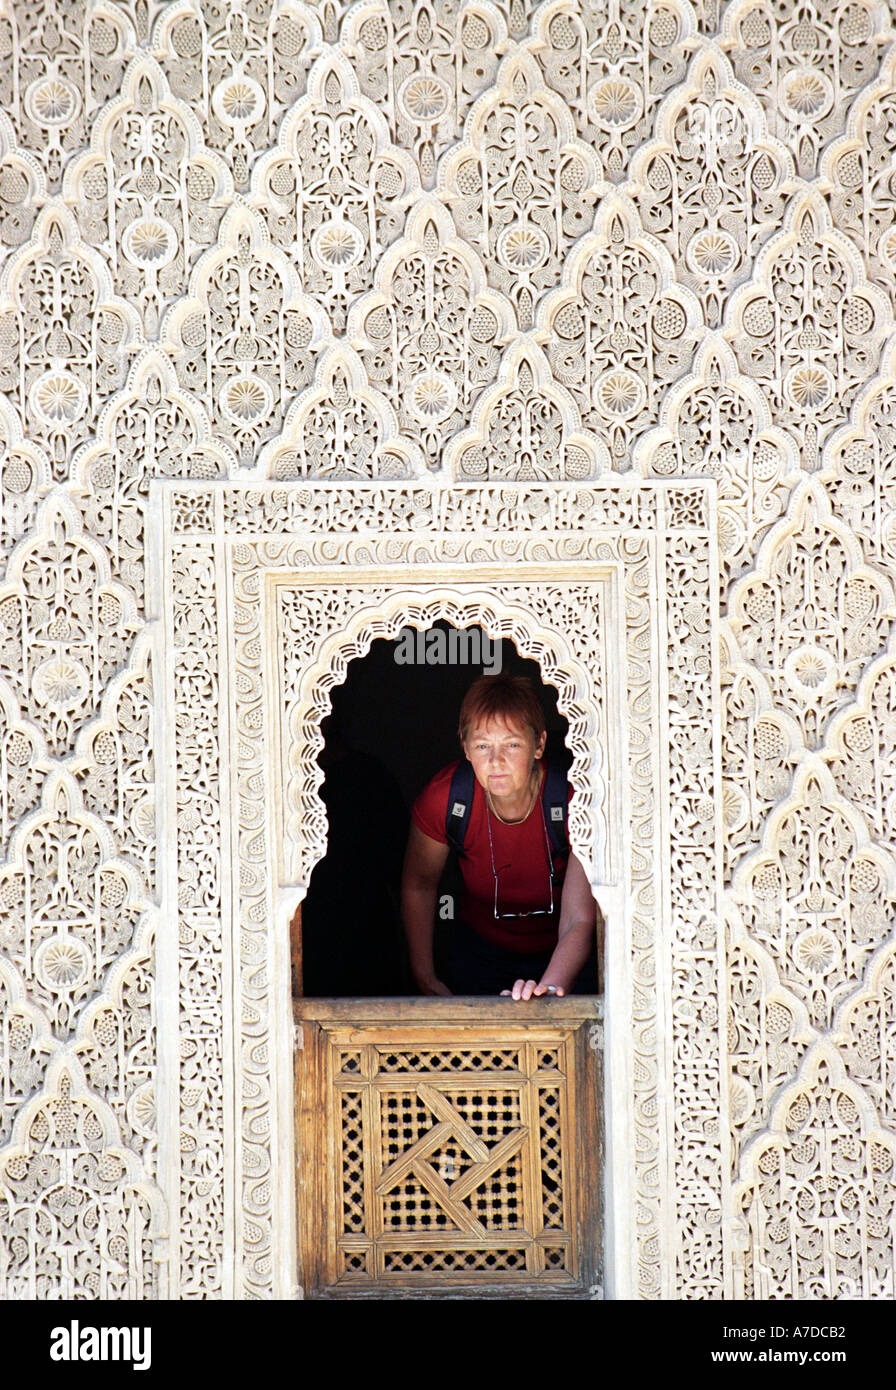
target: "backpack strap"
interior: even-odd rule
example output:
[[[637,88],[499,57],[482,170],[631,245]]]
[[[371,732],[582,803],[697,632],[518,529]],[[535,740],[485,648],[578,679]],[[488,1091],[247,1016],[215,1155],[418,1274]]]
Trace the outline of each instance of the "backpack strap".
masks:
[[[566,772],[558,765],[549,761],[542,792],[542,800],[544,819],[553,854],[568,858],[570,851],[567,829],[568,811],[568,782]]]
[[[463,846],[472,808],[475,783],[475,777],[472,765],[467,758],[462,758],[455,770],[450,785],[446,813],[446,837],[451,847],[459,854],[463,854]]]

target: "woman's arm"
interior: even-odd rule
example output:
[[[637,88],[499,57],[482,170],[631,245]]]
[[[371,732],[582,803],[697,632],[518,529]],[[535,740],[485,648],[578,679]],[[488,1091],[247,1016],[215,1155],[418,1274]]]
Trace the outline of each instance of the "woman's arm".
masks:
[[[570,853],[563,889],[558,930],[558,943],[540,981],[517,979],[511,990],[501,991],[505,995],[510,995],[516,1000],[540,996],[550,992],[562,996],[568,993],[589,956],[595,935],[596,907],[584,869],[577,857]]]
[[[401,896],[402,918],[408,944],[411,969],[417,984],[423,994],[449,995],[451,991],[436,977],[433,956],[433,927],[438,885],[449,854],[449,846],[433,840],[412,823],[403,868]]]

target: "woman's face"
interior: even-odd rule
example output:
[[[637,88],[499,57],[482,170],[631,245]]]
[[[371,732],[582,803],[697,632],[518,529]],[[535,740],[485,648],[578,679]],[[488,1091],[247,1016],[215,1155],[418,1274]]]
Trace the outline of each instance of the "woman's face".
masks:
[[[530,726],[523,724],[510,723],[501,716],[496,716],[483,723],[474,725],[469,731],[463,745],[466,756],[472,764],[477,781],[497,800],[517,795],[530,787],[534,760],[543,754],[546,737],[544,731],[536,741]]]

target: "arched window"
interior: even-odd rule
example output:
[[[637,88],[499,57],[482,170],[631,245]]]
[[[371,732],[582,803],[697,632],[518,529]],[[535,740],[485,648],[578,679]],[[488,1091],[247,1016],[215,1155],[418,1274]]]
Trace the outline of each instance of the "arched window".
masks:
[[[310,997],[361,997],[415,994],[407,965],[398,905],[401,865],[408,831],[410,806],[431,775],[458,757],[457,714],[466,689],[480,675],[503,671],[526,676],[537,690],[545,712],[547,735],[545,757],[566,771],[572,760],[565,743],[567,722],[557,709],[557,690],[543,680],[537,661],[521,657],[511,639],[493,640],[478,626],[462,629],[439,621],[426,629],[405,628],[399,639],[374,641],[368,654],[349,663],[345,682],[331,691],[331,712],[323,721],[324,748],[317,761],[325,773],[320,794],[328,815],[327,855],[315,866],[294,930],[294,995]],[[455,855],[450,856],[437,899],[436,937],[445,943],[457,918],[460,884]]]
[[[600,1282],[599,1001],[593,998],[543,999],[520,1005],[498,997],[417,997],[404,949],[397,895],[411,803],[435,772],[458,757],[457,716],[465,691],[480,674],[524,674],[535,684],[545,709],[549,757],[566,769],[571,761],[555,689],[543,681],[537,661],[523,658],[510,640],[492,642],[480,627],[460,629],[442,621],[374,642],[366,656],[351,661],[323,722],[322,791],[328,819],[327,852],[312,872],[307,895],[293,922],[295,1007],[301,1047],[297,1057],[301,1283],[311,1297],[407,1296],[413,1290],[444,1296],[590,1297]],[[460,879],[452,856],[438,890],[435,925],[437,950],[448,947],[457,919]]]

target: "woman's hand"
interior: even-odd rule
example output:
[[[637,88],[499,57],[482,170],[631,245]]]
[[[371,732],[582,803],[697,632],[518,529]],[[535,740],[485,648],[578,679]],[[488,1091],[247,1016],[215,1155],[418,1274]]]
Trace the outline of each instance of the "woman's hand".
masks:
[[[452,996],[452,991],[439,979],[434,975],[426,979],[417,978],[416,983],[421,994],[427,996]]]
[[[566,995],[573,986],[590,953],[594,937],[597,910],[583,866],[574,854],[570,854],[563,889],[558,930],[558,944],[540,981],[517,979],[511,989],[501,991],[502,996],[519,1001],[550,994],[559,997]]]
[[[501,991],[501,997],[511,997],[515,1000],[527,1000],[533,997],[539,997],[547,994],[562,997],[566,992],[563,987],[547,983],[543,980],[537,983],[534,979],[525,980],[517,978],[512,988]]]

